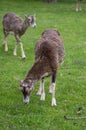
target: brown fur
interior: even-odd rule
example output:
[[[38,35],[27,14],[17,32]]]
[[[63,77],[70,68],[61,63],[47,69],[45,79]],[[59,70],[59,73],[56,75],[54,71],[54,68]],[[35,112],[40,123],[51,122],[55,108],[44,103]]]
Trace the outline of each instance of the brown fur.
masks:
[[[58,31],[53,29],[50,29],[45,31],[42,34],[42,36],[38,41],[35,47],[35,62],[33,66],[30,71],[29,71],[25,80],[29,79],[29,78],[33,80],[38,80],[44,77],[45,77],[45,73],[47,72],[47,76],[50,75],[52,75],[55,70],[56,72],[59,65],[63,60],[65,55],[63,43],[62,39],[59,32]]]
[[[3,23],[3,29],[5,36],[7,32],[8,35],[9,31],[12,31],[16,34],[14,35],[22,36],[25,32],[28,27],[29,25],[30,27],[30,23],[34,22],[34,20],[33,16],[28,16],[28,17],[27,19],[27,16],[24,21],[18,16],[14,13],[8,13],[4,15],[2,23]],[[28,19],[30,17],[32,18],[30,22],[30,19]]]
[[[14,13],[8,13],[4,15],[2,23],[3,25],[4,40],[3,46],[4,44],[5,46],[5,50],[7,53],[8,49],[7,41],[7,37],[9,34],[13,34],[15,36],[17,44],[15,46],[13,54],[16,55],[17,55],[17,46],[19,43],[21,50],[22,58],[25,58],[26,57],[24,53],[23,46],[23,45],[20,38],[26,31],[29,26],[36,27],[35,18],[35,16],[25,16],[25,20],[23,20],[18,16]]]

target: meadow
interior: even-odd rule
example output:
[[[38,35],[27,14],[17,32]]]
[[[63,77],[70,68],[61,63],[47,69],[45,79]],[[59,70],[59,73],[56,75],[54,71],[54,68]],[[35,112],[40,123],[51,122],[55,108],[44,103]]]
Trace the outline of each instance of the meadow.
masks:
[[[41,0],[0,0],[0,130],[86,130],[86,119],[68,120],[64,119],[64,116],[77,117],[81,117],[86,116],[86,9],[86,3],[84,2],[82,6],[83,9],[82,12],[75,12],[75,2],[64,2],[50,3],[50,4],[42,2]],[[66,54],[64,62],[59,68],[56,84],[56,94],[57,106],[52,108],[51,103],[51,96],[48,92],[50,80],[50,78],[45,78],[45,83],[46,101],[40,101],[40,97],[36,95],[39,86],[39,82],[35,83],[35,88],[30,98],[30,103],[26,105],[23,102],[23,97],[19,89],[19,83],[15,79],[16,77],[23,80],[34,62],[34,48],[37,41],[40,37],[42,32],[49,28],[54,28],[58,30],[61,34],[64,43]],[[34,29],[30,27],[27,31],[25,35],[21,38],[23,43],[26,56],[26,60],[22,60],[21,56],[20,47],[18,47],[18,55],[13,57],[13,50],[16,42],[14,37],[10,35],[8,38],[8,43],[9,51],[6,53],[2,44],[4,38],[2,28],[2,16],[7,12],[14,12],[22,18],[24,19],[24,15],[29,14],[29,15],[36,14],[36,19],[37,27]],[[78,116],[77,111],[81,106],[82,110],[82,114]]]

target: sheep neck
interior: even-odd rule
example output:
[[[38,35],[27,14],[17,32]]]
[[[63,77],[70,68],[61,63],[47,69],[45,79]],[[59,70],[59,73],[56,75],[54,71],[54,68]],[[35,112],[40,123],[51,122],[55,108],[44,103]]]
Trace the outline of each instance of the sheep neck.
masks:
[[[41,79],[50,75],[51,75],[52,72],[51,67],[50,67],[48,62],[47,61],[45,62],[41,61],[39,62],[35,62],[34,64],[28,73],[26,77],[26,79],[30,79],[34,81],[32,82],[35,82]]]

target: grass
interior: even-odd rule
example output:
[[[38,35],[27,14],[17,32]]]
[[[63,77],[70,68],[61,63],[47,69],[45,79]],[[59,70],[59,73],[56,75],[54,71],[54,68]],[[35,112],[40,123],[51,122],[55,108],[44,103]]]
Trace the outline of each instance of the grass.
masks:
[[[54,4],[43,3],[42,1],[34,1],[20,0],[6,0],[0,0],[0,130],[86,130],[86,119],[74,120],[65,120],[64,117],[65,115],[70,116],[78,116],[76,112],[79,107],[82,107],[83,111],[81,116],[86,116],[86,10],[85,12],[86,3],[83,4],[83,12],[75,12],[75,3],[67,3],[61,2]],[[15,80],[15,76],[23,80],[28,71],[31,67],[34,61],[34,48],[35,44],[41,35],[42,32],[48,28],[55,28],[59,30],[61,34],[63,39],[66,52],[66,56],[65,59],[64,64],[60,66],[58,74],[56,89],[56,93],[57,105],[56,107],[51,107],[51,96],[49,93],[48,95],[49,78],[45,79],[46,100],[43,102],[40,101],[40,97],[36,95],[37,90],[39,85],[39,82],[35,84],[35,89],[31,96],[30,102],[29,106],[22,103],[22,95],[19,90],[19,84]],[[19,48],[18,53],[17,57],[13,56],[13,49],[15,44],[15,40],[13,36],[9,36],[8,40],[9,44],[9,49],[8,53],[4,53],[4,47],[2,46],[3,40],[2,23],[2,16],[7,12],[14,12],[23,18],[24,18],[24,14],[36,14],[37,20],[37,28],[35,29],[29,28],[26,33],[22,38],[22,40],[27,58],[25,61],[21,59],[20,49]]]

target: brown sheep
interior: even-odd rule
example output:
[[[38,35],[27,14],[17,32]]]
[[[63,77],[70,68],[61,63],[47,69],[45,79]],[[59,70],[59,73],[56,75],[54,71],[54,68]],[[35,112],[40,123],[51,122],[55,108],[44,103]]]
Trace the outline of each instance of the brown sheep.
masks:
[[[26,31],[29,26],[32,26],[33,28],[36,27],[35,18],[36,20],[35,16],[25,16],[25,20],[23,20],[18,16],[14,13],[6,13],[3,18],[2,25],[3,23],[3,27],[4,39],[4,43],[3,43],[5,46],[5,50],[7,53],[8,49],[7,42],[7,38],[8,34],[13,34],[15,36],[17,44],[15,46],[13,54],[16,56],[17,54],[17,46],[19,43],[21,50],[22,58],[25,58],[26,57],[23,49],[23,45],[21,41],[20,37],[25,34]]]
[[[53,29],[47,29],[49,30],[45,30],[42,34],[42,36],[38,41],[35,47],[35,62],[32,67],[28,73],[26,77],[23,81],[19,81],[21,82],[20,85],[20,90],[22,91],[24,98],[24,102],[27,103],[29,102],[29,97],[33,89],[34,83],[39,80],[41,80],[41,83],[39,89],[37,93],[37,95],[41,95],[41,100],[45,100],[44,83],[44,78],[50,76],[51,76],[51,84],[49,88],[49,92],[52,93],[52,101],[51,105],[54,106],[56,105],[55,92],[55,86],[56,76],[58,69],[59,65],[64,59],[65,54],[63,42],[59,32],[57,30]]]

